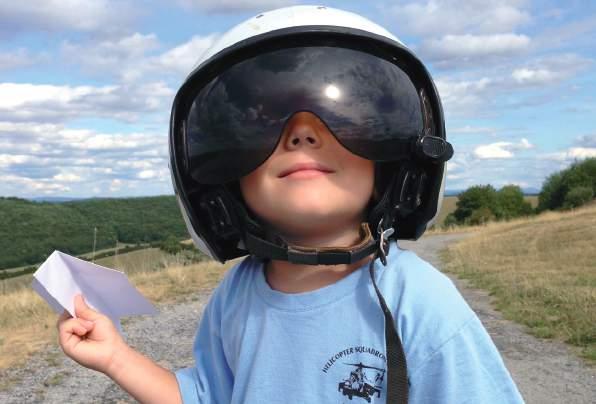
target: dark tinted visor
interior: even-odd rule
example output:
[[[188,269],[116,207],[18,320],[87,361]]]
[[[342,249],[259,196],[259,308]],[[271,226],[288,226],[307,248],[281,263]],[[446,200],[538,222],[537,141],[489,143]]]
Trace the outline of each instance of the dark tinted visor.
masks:
[[[297,47],[272,51],[247,59],[228,68],[204,86],[195,97],[186,116],[184,130],[186,162],[190,174],[195,181],[205,184],[223,183],[237,179],[251,172],[267,159],[275,149],[286,122],[295,112],[310,111],[321,119],[341,144],[353,153],[373,161],[393,161],[406,157],[411,150],[411,142],[420,136],[424,127],[422,107],[418,91],[406,73],[392,62],[365,52],[345,48],[316,46],[312,47]]]

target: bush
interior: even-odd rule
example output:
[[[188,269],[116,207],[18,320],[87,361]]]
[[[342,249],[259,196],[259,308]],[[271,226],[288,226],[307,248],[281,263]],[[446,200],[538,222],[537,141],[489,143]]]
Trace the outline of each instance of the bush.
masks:
[[[482,207],[475,210],[468,219],[466,223],[473,225],[477,225],[484,224],[490,221],[495,220],[495,215],[490,208],[486,207]]]
[[[490,185],[482,185],[478,186],[472,186],[458,196],[458,200],[456,205],[457,207],[453,213],[458,223],[467,223],[474,212],[482,208],[494,209],[496,207],[497,195],[496,190]]]
[[[445,218],[442,225],[443,228],[448,228],[456,226],[458,223],[458,222],[453,212],[451,213],[449,213]]]
[[[530,215],[533,210],[531,204],[524,200],[524,196],[520,187],[516,185],[508,185],[501,188],[497,193],[497,209],[493,212],[498,219],[505,219],[505,220],[517,217]]]
[[[569,209],[578,207],[590,201],[594,198],[594,193],[592,188],[584,186],[580,186],[572,188],[565,197],[563,204],[563,209]]]
[[[566,169],[550,175],[544,183],[539,196],[538,210],[541,211],[548,209],[553,210],[581,206],[576,203],[584,204],[595,197],[596,193],[596,158],[589,158],[580,162],[576,162]],[[590,189],[592,195],[586,200],[587,196],[590,194],[585,188]],[[572,190],[574,190],[573,195],[567,197]],[[581,192],[576,188],[584,188]]]
[[[483,185],[479,186],[472,186],[458,196],[457,207],[452,216],[445,219],[445,227],[456,224],[482,224],[492,220],[505,220],[517,217],[531,214],[533,210],[530,203],[524,200],[524,196],[520,187],[516,185],[507,185],[503,187],[498,191],[490,185]]]
[[[183,248],[182,244],[180,242],[177,238],[172,236],[168,236],[166,239],[159,243],[158,242],[158,247],[163,251],[168,253],[174,255],[180,252]]]

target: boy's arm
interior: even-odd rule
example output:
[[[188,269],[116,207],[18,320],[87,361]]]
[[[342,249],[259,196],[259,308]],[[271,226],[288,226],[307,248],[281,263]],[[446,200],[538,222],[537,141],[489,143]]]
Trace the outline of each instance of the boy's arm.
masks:
[[[142,403],[182,403],[180,391],[174,374],[161,367],[127,345],[108,317],[94,310],[85,303],[82,295],[76,295],[74,303],[77,318],[73,318],[66,310],[58,320],[59,342],[66,355],[85,367],[104,373],[111,378],[132,396]]]
[[[173,403],[178,404],[182,403],[179,387],[175,375],[127,345],[125,343],[120,350],[116,353],[111,366],[106,372],[107,375],[138,401],[142,403],[162,403],[166,404]]]

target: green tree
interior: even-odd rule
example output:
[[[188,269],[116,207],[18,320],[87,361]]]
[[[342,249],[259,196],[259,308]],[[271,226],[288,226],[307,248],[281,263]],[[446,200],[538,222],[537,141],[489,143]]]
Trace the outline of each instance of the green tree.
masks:
[[[497,212],[493,212],[498,215],[497,219],[505,219],[505,220],[521,216],[532,214],[532,208],[529,202],[525,201],[523,193],[520,187],[516,185],[506,185],[497,192]]]
[[[578,207],[590,201],[594,198],[594,193],[591,187],[583,186],[578,186],[571,189],[566,195],[563,204],[563,209],[569,209]]]
[[[453,212],[450,212],[445,218],[442,225],[443,228],[447,228],[455,226],[459,223],[458,222]]]
[[[458,200],[456,204],[457,208],[453,213],[458,223],[467,223],[474,212],[481,208],[487,208],[494,212],[496,206],[497,196],[496,190],[490,185],[479,185],[470,187],[459,195]]]
[[[591,200],[596,194],[596,158],[589,158],[582,161],[576,161],[571,166],[566,169],[549,176],[543,184],[539,197],[538,211],[542,211],[548,209],[552,210],[570,207],[571,201],[567,196],[571,191],[577,188],[589,188],[592,192]],[[581,200],[580,196],[585,196],[589,194],[586,190],[580,191],[576,190],[570,198],[573,199],[573,203]]]
[[[553,210],[562,205],[564,198],[562,183],[563,178],[562,173],[558,172],[550,175],[544,182],[540,193],[538,197],[538,203],[537,210],[541,212],[545,210]]]
[[[56,249],[74,255],[91,252],[94,244],[94,229],[97,228],[96,250],[114,247],[117,239],[120,243],[133,244],[145,244],[151,242],[158,242],[172,236],[179,240],[189,236],[174,196],[159,196],[157,197],[110,199],[94,199],[61,203],[33,202],[17,198],[0,198],[0,269],[40,263]]]
[[[483,206],[472,212],[471,216],[467,219],[467,223],[473,225],[477,225],[484,224],[490,221],[494,221],[496,217],[494,213],[488,206]]]

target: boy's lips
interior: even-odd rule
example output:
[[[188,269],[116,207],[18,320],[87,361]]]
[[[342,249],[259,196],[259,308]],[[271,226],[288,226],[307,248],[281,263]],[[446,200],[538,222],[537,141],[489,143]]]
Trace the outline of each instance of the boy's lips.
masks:
[[[278,178],[282,178],[297,172],[306,171],[318,171],[322,173],[333,173],[334,171],[327,167],[317,162],[303,162],[295,164],[284,170],[278,175]]]

